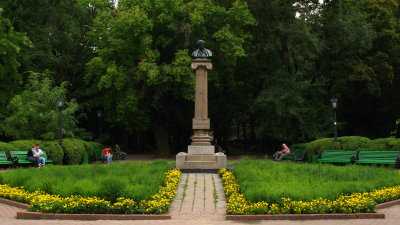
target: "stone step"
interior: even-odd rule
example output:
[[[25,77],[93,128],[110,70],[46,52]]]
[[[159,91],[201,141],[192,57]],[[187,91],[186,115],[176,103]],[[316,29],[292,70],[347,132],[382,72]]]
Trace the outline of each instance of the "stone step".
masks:
[[[186,155],[185,160],[186,161],[217,161],[217,156],[213,155]]]
[[[184,169],[200,168],[205,169],[214,169],[218,168],[218,164],[217,161],[185,161],[184,164]]]

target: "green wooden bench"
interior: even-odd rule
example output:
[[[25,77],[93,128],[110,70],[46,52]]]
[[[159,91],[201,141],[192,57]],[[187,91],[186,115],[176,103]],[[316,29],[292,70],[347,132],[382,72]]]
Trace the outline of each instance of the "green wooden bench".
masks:
[[[305,154],[305,149],[292,149],[290,155],[287,156],[282,159],[285,159],[295,161],[303,161]]]
[[[46,152],[47,151],[42,150],[42,152],[45,154],[40,156],[46,159],[45,160],[46,164],[48,164],[49,162],[49,164],[53,163],[53,160],[48,158],[48,156]]]
[[[10,151],[11,158],[12,158],[17,161],[18,164],[21,165],[25,164],[27,165],[32,164],[34,163],[28,160],[27,159],[27,155],[28,151]],[[42,150],[44,154],[44,155],[39,156],[45,158],[45,162],[47,163],[51,163],[53,162],[52,159],[48,159],[47,153],[46,152]]]
[[[399,166],[400,164],[400,152],[398,151],[360,151],[358,155],[355,159],[355,163],[360,164],[390,164]]]
[[[28,160],[27,159],[27,152],[29,151],[10,151],[10,155],[13,160],[18,161],[16,162],[20,165],[25,164],[27,165],[32,164],[34,163]]]
[[[8,160],[8,159],[5,152],[4,151],[0,151],[0,165],[12,165],[13,163],[12,161]]]
[[[357,153],[357,151],[353,151],[335,150],[323,150],[323,151],[320,158],[317,158],[317,162],[342,163],[351,163],[352,161],[352,157],[356,157]]]
[[[93,150],[93,152],[97,160],[99,160],[103,163],[107,162],[106,161],[106,158],[101,154],[103,150],[104,149],[97,149]]]

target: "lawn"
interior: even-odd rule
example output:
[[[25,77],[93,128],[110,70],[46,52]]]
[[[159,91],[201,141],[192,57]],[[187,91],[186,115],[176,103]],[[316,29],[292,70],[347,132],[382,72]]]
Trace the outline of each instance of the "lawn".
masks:
[[[361,193],[368,192],[385,187],[392,187],[400,184],[400,173],[392,169],[381,167],[362,166],[354,165],[338,166],[326,164],[316,164],[281,162],[277,163],[264,160],[246,160],[236,163],[233,172],[240,187],[240,191],[249,202],[259,202],[264,201],[270,204],[276,203],[280,203],[282,198],[289,198],[296,201],[310,201],[321,198],[331,200],[335,200],[343,194]]]
[[[73,195],[80,195],[84,197],[91,197],[96,196],[112,202],[116,202],[118,197],[122,197],[132,199],[135,201],[148,200],[159,191],[159,187],[165,184],[165,173],[169,170],[169,166],[167,162],[163,160],[157,160],[151,163],[133,162],[121,164],[117,163],[106,165],[100,164],[84,165],[62,166],[54,166],[50,165],[39,169],[36,168],[20,169],[5,172],[0,174],[0,183],[9,185],[12,187],[22,187],[26,190],[32,192],[39,189],[49,194],[59,195],[64,198]]]

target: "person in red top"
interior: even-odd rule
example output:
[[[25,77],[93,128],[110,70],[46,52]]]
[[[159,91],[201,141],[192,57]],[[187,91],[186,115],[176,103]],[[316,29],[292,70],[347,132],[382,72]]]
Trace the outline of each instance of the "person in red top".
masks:
[[[282,149],[281,151],[277,151],[273,156],[276,161],[279,161],[284,157],[290,154],[290,149],[286,144],[282,144]]]
[[[110,151],[111,147],[110,147],[103,149],[103,150],[101,154],[107,159],[107,163],[109,164],[109,163],[113,162],[112,157],[112,155]]]

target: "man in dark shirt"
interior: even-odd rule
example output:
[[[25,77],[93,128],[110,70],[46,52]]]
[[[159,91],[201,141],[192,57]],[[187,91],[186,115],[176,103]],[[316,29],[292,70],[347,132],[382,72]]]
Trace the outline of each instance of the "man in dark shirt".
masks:
[[[33,152],[33,148],[29,149],[31,150],[28,150],[27,156],[27,160],[33,162],[33,166],[36,167],[38,167],[39,161],[39,157],[38,155],[34,155]]]

